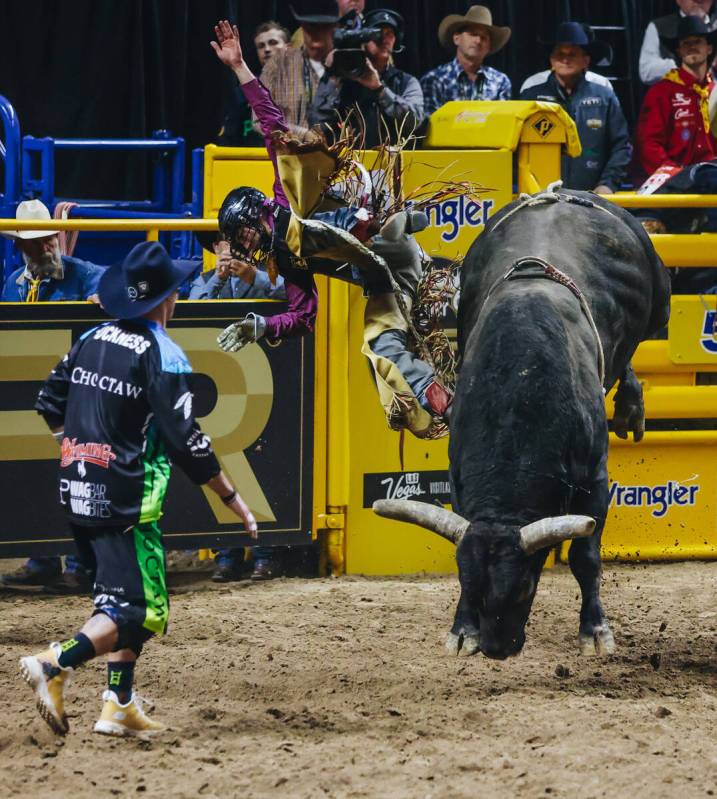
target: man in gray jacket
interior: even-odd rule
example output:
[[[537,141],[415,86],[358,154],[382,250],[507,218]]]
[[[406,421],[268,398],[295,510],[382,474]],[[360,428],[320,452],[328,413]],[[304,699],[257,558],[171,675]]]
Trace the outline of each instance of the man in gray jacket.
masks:
[[[396,68],[393,64],[393,53],[403,51],[403,17],[391,9],[377,9],[365,14],[363,27],[382,30],[381,42],[370,41],[364,45],[366,55],[363,69],[340,76],[334,73],[330,76],[331,67],[321,80],[309,110],[309,124],[314,125],[327,125],[338,130],[341,118],[345,118],[352,108],[357,108],[361,118],[351,117],[354,128],[365,128],[365,148],[373,148],[389,139],[392,144],[413,133],[424,118],[424,101],[422,89],[416,78]],[[326,62],[332,65],[338,51],[332,51]]]
[[[599,60],[609,53],[609,46],[595,40],[590,27],[576,22],[566,22],[559,26],[550,56],[551,72],[543,82],[531,85],[521,92],[520,99],[546,101],[560,104],[576,123],[582,146],[582,154],[574,159],[564,155],[561,167],[563,183],[566,188],[592,191],[602,194],[611,194],[619,188],[631,158],[631,146],[627,123],[615,93],[611,88],[585,78],[591,59]]]

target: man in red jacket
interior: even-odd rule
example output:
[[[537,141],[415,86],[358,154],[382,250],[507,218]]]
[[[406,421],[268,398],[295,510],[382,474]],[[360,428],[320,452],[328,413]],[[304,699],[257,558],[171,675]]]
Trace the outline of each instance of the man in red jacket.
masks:
[[[717,33],[710,32],[703,20],[694,16],[686,16],[680,20],[673,46],[679,64],[678,68],[669,70],[647,93],[641,111],[636,133],[635,162],[639,182],[647,180],[639,190],[643,193],[717,193],[717,142],[710,128],[709,97],[715,85],[710,72]],[[643,221],[650,232],[686,232],[717,231],[717,209],[668,209],[643,215],[654,222],[649,226]],[[688,269],[681,287],[673,285],[673,292],[700,292],[711,290],[717,283],[717,276],[714,269]]]
[[[717,157],[717,142],[710,132],[708,102],[714,83],[709,71],[716,34],[709,32],[703,21],[697,17],[687,16],[682,19],[678,28],[676,52],[681,66],[670,71],[648,91],[641,110],[636,136],[636,159],[644,180],[663,167],[682,167],[708,161]]]

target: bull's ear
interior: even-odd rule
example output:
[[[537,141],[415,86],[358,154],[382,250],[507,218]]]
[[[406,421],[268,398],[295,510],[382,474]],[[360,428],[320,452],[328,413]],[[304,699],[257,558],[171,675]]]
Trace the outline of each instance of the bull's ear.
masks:
[[[548,517],[529,524],[520,529],[520,545],[524,552],[529,555],[541,549],[554,546],[566,540],[590,536],[593,532],[597,523],[592,517],[575,515],[566,515],[557,517]]]

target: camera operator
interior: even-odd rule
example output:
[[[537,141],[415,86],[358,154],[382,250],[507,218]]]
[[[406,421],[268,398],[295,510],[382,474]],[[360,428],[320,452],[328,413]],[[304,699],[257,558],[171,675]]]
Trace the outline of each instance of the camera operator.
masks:
[[[393,66],[393,53],[403,51],[404,21],[399,13],[387,9],[377,9],[367,13],[363,20],[348,15],[342,19],[343,26],[334,33],[335,48],[326,60],[327,72],[320,82],[309,110],[310,125],[326,125],[336,130],[340,122],[355,106],[359,111],[351,116],[351,124],[357,130],[365,124],[365,148],[371,148],[388,141],[395,144],[400,136],[405,137],[412,133],[423,119],[423,95],[418,79]]]

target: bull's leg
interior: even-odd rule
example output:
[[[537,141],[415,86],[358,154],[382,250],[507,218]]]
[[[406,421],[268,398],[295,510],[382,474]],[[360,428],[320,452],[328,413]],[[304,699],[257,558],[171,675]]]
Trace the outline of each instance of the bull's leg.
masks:
[[[580,614],[579,639],[581,654],[590,655],[598,655],[611,654],[615,648],[615,642],[599,597],[601,572],[600,544],[608,503],[607,473],[603,469],[603,478],[593,486],[592,490],[571,503],[571,512],[591,516],[596,519],[596,529],[590,537],[573,540],[570,547],[569,558],[570,568],[580,587],[582,598]]]
[[[644,435],[645,423],[642,387],[636,376],[631,364],[628,363],[619,381],[614,403],[613,429],[617,436],[624,439],[628,439],[628,433],[632,431],[634,442],[640,441]]]
[[[480,650],[480,638],[478,621],[473,619],[467,602],[465,598],[465,593],[462,589],[457,608],[453,625],[447,637],[445,645],[447,652],[452,655],[459,655],[461,652],[466,655],[474,655]]]

